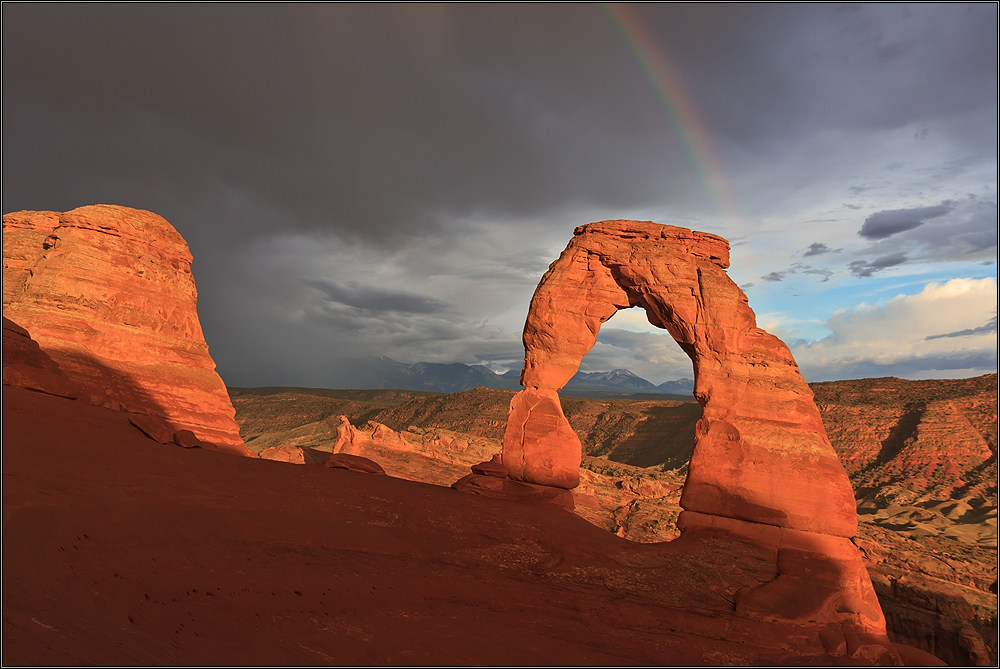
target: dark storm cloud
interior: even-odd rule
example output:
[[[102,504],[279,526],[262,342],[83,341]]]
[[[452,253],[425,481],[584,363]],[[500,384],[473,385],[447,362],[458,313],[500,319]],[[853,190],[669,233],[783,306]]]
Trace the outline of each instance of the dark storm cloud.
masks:
[[[921,220],[921,224],[894,233],[876,241],[859,253],[864,256],[875,256],[874,260],[855,260],[847,266],[857,277],[869,277],[875,272],[905,263],[978,260],[995,254],[997,246],[997,202],[971,197],[961,201],[944,201],[938,205],[892,211],[893,216],[885,219],[888,223]],[[912,212],[931,212],[931,217],[921,214],[913,215]],[[897,212],[905,212],[897,217]]]
[[[982,334],[996,333],[998,330],[998,318],[996,314],[985,325],[974,328],[968,329],[942,334],[928,336],[924,339],[931,340],[945,338],[950,338],[970,336]]]
[[[907,261],[907,257],[905,253],[897,253],[880,257],[872,261],[853,261],[848,266],[851,272],[858,277],[870,277],[874,273],[885,269],[903,264]]]
[[[574,200],[597,200],[613,205],[646,200],[663,184],[665,147],[676,141],[614,28],[598,8],[427,6],[416,8],[337,5],[261,6],[24,6],[4,9],[5,171],[5,208],[70,208],[95,191],[104,199],[155,209],[170,217],[175,196],[228,188],[248,194],[259,205],[289,212],[278,225],[288,228],[328,228],[378,241],[437,229],[436,216],[487,209],[523,214]],[[638,96],[642,104],[618,104]]]
[[[954,203],[946,201],[936,206],[881,211],[867,217],[858,234],[866,239],[879,240],[915,228],[923,224],[928,220],[942,216],[950,212],[954,207]]]
[[[830,270],[820,269],[813,269],[811,268],[802,270],[802,273],[814,275],[823,277],[821,282],[827,282],[834,272]]]
[[[938,260],[950,260],[965,259],[997,250],[997,202],[970,197],[964,201],[954,204],[948,215],[900,236],[903,241],[924,246],[924,258]]]
[[[667,115],[611,21],[597,6],[458,5],[405,7],[400,5],[61,5],[9,4],[4,6],[3,45],[5,209],[66,208],[100,199],[153,208],[171,219],[178,198],[225,187],[246,194],[261,206],[284,212],[280,227],[329,228],[379,241],[437,229],[437,215],[484,209],[524,214],[576,200],[609,206],[638,205],[666,195],[679,202],[704,195]],[[973,6],[962,12],[934,7],[907,10],[864,6],[851,13],[824,6],[661,6],[634,7],[640,21],[676,65],[712,132],[749,144],[813,133],[817,127],[894,128],[928,115],[945,118],[995,99],[995,6]],[[888,22],[902,26],[898,34],[874,27]],[[242,229],[239,219],[214,223]],[[938,32],[932,40],[922,33],[933,25]]]
[[[828,253],[834,253],[839,252],[843,249],[831,249],[826,243],[812,243],[804,254],[805,257],[816,256]]]
[[[809,274],[823,277],[822,282],[826,282],[833,273],[831,270],[821,269],[817,269],[801,263],[794,263],[785,270],[772,272],[767,275],[761,277],[762,280],[770,282],[779,282],[783,281],[785,277],[791,274]]]
[[[320,290],[330,302],[344,305],[371,312],[394,312],[402,314],[440,314],[450,310],[448,303],[433,297],[409,292],[389,290],[368,286],[364,286],[353,282],[344,284],[328,279],[320,278],[303,281],[308,285]]]
[[[482,323],[491,313],[471,313],[459,295],[428,286],[433,277],[484,291],[480,303],[504,302],[503,313],[516,311],[501,295],[524,291],[525,309],[532,285],[578,223],[647,210],[711,224],[721,216],[699,166],[718,165],[739,200],[762,164],[782,165],[761,188],[771,202],[785,202],[805,178],[821,184],[831,171],[853,169],[855,142],[902,128],[928,128],[922,147],[947,136],[949,164],[935,168],[959,176],[996,160],[996,5],[733,5],[659,4],[630,8],[659,51],[641,58],[661,58],[678,70],[683,90],[664,92],[646,73],[606,12],[593,5],[125,4],[4,3],[2,24],[3,208],[65,210],[102,201],[153,210],[174,224],[192,246],[203,328],[221,370],[247,384],[294,380],[331,355],[384,355],[407,362],[516,359],[520,323],[499,329]],[[996,247],[995,203],[978,202],[881,241],[862,252],[863,262],[904,252],[907,258],[976,258]],[[296,258],[269,259],[290,238],[347,249],[325,265],[316,259],[306,272]],[[693,156],[671,112],[689,102],[718,156]],[[412,249],[404,272],[384,271],[385,284],[351,256],[394,271],[397,251]],[[816,137],[833,138],[848,157],[831,158],[809,142]],[[856,177],[862,199],[886,192],[876,176]],[[504,230],[504,235],[475,237],[473,227]],[[307,287],[302,278],[323,276],[333,283]],[[777,158],[800,155],[795,171]]]

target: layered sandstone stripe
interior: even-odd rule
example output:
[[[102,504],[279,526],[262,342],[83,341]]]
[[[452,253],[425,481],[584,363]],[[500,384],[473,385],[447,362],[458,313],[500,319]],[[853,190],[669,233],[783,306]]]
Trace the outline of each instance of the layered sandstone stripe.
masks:
[[[198,320],[196,287],[190,268],[192,257],[185,240],[164,218],[150,212],[110,205],[93,205],[66,212],[22,211],[3,216],[3,315],[27,331],[70,381],[82,402],[126,411],[135,424],[157,440],[170,442],[177,431],[191,430],[201,442],[240,454],[252,455],[245,447],[234,419],[235,412],[209,352]]]

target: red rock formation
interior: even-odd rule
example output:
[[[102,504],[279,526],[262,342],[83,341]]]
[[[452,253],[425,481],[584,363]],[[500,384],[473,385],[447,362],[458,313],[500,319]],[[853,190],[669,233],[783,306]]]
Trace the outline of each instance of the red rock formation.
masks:
[[[579,484],[579,463],[582,455],[581,442],[563,414],[556,389],[530,387],[512,397],[504,443],[503,462],[517,480],[565,488],[574,488]]]
[[[3,384],[21,387],[58,396],[75,399],[79,394],[59,368],[31,337],[28,331],[3,316]]]
[[[385,475],[386,473],[382,467],[377,463],[368,458],[344,453],[335,453],[328,456],[323,465],[328,468],[345,469],[356,472],[380,475]]]
[[[505,476],[497,476],[496,470],[486,474],[480,474],[475,472],[453,483],[451,487],[461,492],[499,499],[555,506],[573,512],[575,508],[575,502],[572,493],[565,489],[511,480]]]
[[[201,442],[244,455],[250,455],[238,433],[231,402],[208,351],[197,316],[195,283],[190,270],[192,257],[184,240],[166,220],[152,213],[118,206],[94,205],[64,213],[21,211],[3,216],[3,307],[5,315],[27,330],[80,393],[80,399],[91,404],[127,411],[141,430],[160,441],[172,441],[177,430],[191,430]]]
[[[312,448],[286,444],[267,448],[259,452],[258,457],[263,459],[294,464],[323,464],[329,456],[328,452],[320,451]]]
[[[565,472],[579,467],[579,447],[563,435],[572,431],[556,404],[539,404],[540,411],[533,410],[532,399],[547,390],[549,398],[570,379],[594,343],[601,324],[622,308],[643,307],[651,324],[665,328],[693,360],[696,382],[695,396],[703,406],[682,505],[692,511],[847,537],[855,535],[857,525],[853,494],[846,473],[826,437],[820,415],[788,349],[780,340],[757,327],[746,297],[727,275],[729,243],[717,236],[648,222],[608,221],[577,227],[574,238],[542,279],[534,294],[524,330],[525,359],[521,382],[527,389],[514,398],[504,444],[504,461],[516,479],[564,487],[576,485]],[[533,456],[546,449],[551,463]]]
[[[380,423],[369,420],[364,428],[355,428],[345,416],[339,416],[335,441],[332,448],[332,452],[381,457],[389,452],[411,455],[435,460],[441,465],[449,465],[460,470],[497,453],[500,445],[494,440],[462,434],[442,429],[425,429],[413,427],[405,431],[397,432]],[[429,472],[430,478],[413,477],[420,472],[404,470],[392,471],[390,475],[442,484],[444,481],[438,480]]]
[[[829,442],[812,395],[786,345],[758,327],[745,295],[727,276],[729,243],[717,236],[649,222],[607,221],[579,227],[563,254],[550,267],[534,293],[524,329],[525,360],[520,382],[527,388],[513,397],[501,457],[514,480],[567,488],[577,486],[581,444],[563,415],[556,392],[567,383],[595,342],[600,326],[621,308],[643,307],[651,324],[666,329],[693,360],[696,398],[703,407],[681,502],[685,531],[722,530],[775,550],[779,577],[744,594],[738,607],[750,615],[836,621],[866,633],[885,634],[885,621],[857,550],[849,539],[858,530],[854,495],[845,471]],[[822,591],[806,599],[794,593],[807,581]]]

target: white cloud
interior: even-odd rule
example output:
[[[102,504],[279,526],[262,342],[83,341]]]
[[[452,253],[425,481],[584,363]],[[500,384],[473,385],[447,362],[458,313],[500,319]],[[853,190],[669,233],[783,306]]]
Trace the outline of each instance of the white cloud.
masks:
[[[811,381],[885,375],[926,377],[968,376],[971,369],[980,374],[996,371],[997,339],[996,323],[997,305],[997,286],[994,278],[972,279],[959,278],[943,283],[928,283],[919,294],[898,296],[872,305],[864,304],[837,311],[826,323],[832,334],[820,340],[796,345],[792,351],[807,379]]]

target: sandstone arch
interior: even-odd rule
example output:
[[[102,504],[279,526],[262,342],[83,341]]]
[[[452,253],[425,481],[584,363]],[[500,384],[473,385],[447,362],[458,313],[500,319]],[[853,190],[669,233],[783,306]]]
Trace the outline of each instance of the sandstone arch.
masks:
[[[679,227],[618,219],[579,226],[568,246],[544,275],[533,296],[523,335],[526,354],[521,379],[524,389],[513,398],[503,448],[503,461],[513,479],[569,489],[579,484],[580,443],[562,413],[557,393],[575,373],[584,355],[594,346],[600,326],[621,308],[643,307],[651,324],[666,329],[693,361],[696,397],[703,407],[681,503],[689,518],[700,514],[840,537],[853,537],[858,527],[854,497],[847,475],[829,442],[810,391],[786,345],[757,326],[746,296],[724,272],[729,265],[729,244],[724,238]]]

